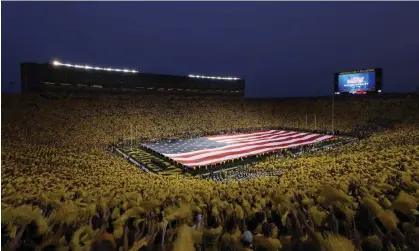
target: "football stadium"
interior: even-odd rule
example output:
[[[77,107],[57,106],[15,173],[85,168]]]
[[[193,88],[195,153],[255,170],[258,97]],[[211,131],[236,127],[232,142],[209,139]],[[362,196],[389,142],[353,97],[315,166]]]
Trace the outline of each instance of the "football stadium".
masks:
[[[246,81],[235,77],[203,76],[199,75],[177,76],[139,73],[135,71],[73,64],[54,61],[46,64],[25,63],[21,65],[23,94],[2,94],[2,238],[9,249],[19,240],[24,240],[18,249],[104,250],[107,242],[109,251],[117,248],[137,250],[228,250],[241,250],[250,243],[259,250],[285,250],[299,247],[303,250],[368,250],[385,246],[401,250],[398,245],[413,247],[417,229],[419,176],[419,101],[417,93],[387,94],[381,91],[381,69],[363,70],[335,74],[335,94],[329,97],[274,99],[247,99],[242,96]]]
[[[2,1],[1,139],[1,250],[10,251],[419,251],[419,38],[417,28],[419,21],[419,3],[348,3],[256,2],[242,3],[102,2],[34,3]]]

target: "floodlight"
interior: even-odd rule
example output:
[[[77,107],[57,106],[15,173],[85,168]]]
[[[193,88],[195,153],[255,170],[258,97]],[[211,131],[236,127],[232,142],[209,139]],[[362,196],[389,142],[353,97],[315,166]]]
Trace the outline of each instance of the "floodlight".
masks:
[[[55,59],[52,63],[52,65],[57,66],[63,66],[75,68],[84,69],[90,70],[88,69],[100,70],[109,71],[109,72],[113,71],[118,72],[133,73],[137,73],[139,72],[135,70],[123,69],[104,68],[99,67],[95,67],[87,65],[74,65],[60,62],[56,60]]]
[[[228,77],[212,76],[205,76],[189,74],[188,77],[192,78],[196,78],[211,79],[223,80],[232,81],[239,80],[239,78],[233,77]]]

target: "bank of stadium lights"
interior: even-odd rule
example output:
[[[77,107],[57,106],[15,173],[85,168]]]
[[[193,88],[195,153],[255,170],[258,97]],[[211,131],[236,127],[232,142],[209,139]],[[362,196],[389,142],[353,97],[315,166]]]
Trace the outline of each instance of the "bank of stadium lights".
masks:
[[[187,76],[191,78],[206,79],[223,80],[233,81],[240,80],[239,78],[233,77],[226,77],[210,76],[194,75],[191,74]]]
[[[65,63],[63,63],[58,61],[54,61],[51,63],[55,66],[63,66],[67,67],[83,69],[90,70],[97,70],[113,72],[117,72],[132,73],[137,73],[139,72],[135,70],[123,69],[107,68],[88,66],[90,65],[76,65]]]

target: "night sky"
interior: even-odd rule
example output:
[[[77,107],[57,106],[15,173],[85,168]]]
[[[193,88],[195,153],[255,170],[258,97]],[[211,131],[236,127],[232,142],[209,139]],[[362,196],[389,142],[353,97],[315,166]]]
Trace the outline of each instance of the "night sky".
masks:
[[[383,67],[383,90],[387,92],[419,90],[419,2],[242,2],[194,2],[147,2],[2,2],[2,39],[1,44],[2,54],[2,91],[14,91],[20,82],[19,67],[20,62],[48,62],[55,58],[71,63],[87,64],[95,66],[131,68],[144,72],[186,75],[190,73],[221,76],[236,76],[246,79],[246,97],[280,97],[330,95],[333,91],[333,73],[363,68]],[[16,86],[10,86],[9,81],[16,81]]]

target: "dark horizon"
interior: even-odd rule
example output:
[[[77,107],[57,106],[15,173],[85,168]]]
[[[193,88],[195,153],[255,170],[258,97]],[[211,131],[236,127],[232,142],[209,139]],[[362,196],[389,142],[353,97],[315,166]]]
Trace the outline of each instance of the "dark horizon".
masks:
[[[419,25],[419,2],[268,2],[263,3],[211,2],[190,3],[148,2],[3,2],[2,7],[2,92],[18,91],[20,63],[25,62],[45,63],[55,59],[71,63],[97,66],[135,69],[141,72],[164,74],[185,75],[192,73],[207,75],[240,77],[246,79],[246,98],[262,98],[310,96],[327,96],[333,92],[333,73],[368,68],[383,68],[383,92],[413,92],[419,90],[419,33],[414,32]],[[16,86],[8,85],[13,80]]]

